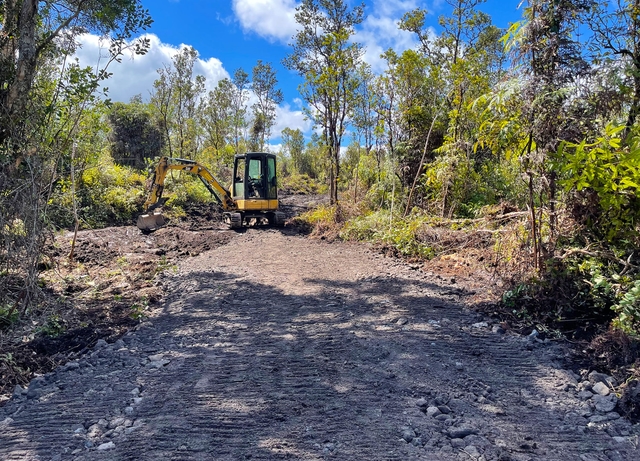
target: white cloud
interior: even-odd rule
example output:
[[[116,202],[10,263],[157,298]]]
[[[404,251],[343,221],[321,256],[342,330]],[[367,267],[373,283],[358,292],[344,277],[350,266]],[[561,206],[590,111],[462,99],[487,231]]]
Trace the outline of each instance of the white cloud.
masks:
[[[161,42],[157,36],[151,34],[144,36],[150,40],[150,49],[145,55],[139,56],[127,53],[122,58],[121,63],[113,62],[107,70],[113,74],[103,85],[109,88],[108,96],[114,101],[128,102],[132,97],[138,94],[142,95],[143,100],[148,100],[153,87],[153,83],[158,77],[157,69],[171,65],[173,56],[177,54],[184,45],[178,47]],[[82,67],[90,66],[95,69],[104,67],[108,59],[108,42],[95,35],[87,34],[79,37],[80,46],[75,55]],[[298,98],[293,100],[294,109],[287,102],[276,109],[276,123],[272,132],[272,139],[279,139],[284,128],[299,129],[305,133],[311,132],[311,123],[305,119],[301,107],[302,101]],[[205,76],[207,90],[213,89],[219,80],[230,77],[219,59],[211,57],[207,59],[198,59],[194,66],[194,74]],[[253,104],[257,99],[251,91],[248,104]]]
[[[372,68],[373,72],[381,72],[386,68],[385,61],[379,56],[389,48],[399,53],[417,46],[418,41],[414,33],[398,29],[398,24],[405,13],[418,7],[420,3],[415,0],[375,0],[366,13],[366,18],[357,30],[354,40],[364,45],[365,49],[364,59]]]
[[[141,56],[125,53],[120,63],[112,62],[108,69],[113,75],[103,85],[109,88],[109,97],[114,101],[128,102],[133,95],[141,94],[144,100],[148,99],[153,86],[153,82],[158,78],[157,70],[166,65],[171,65],[173,56],[177,54],[184,45],[178,47],[161,42],[157,35],[149,34],[143,36],[150,40],[150,47],[147,53]],[[93,68],[102,68],[108,61],[108,42],[95,35],[85,34],[78,38],[81,47],[75,52],[81,66],[89,66]],[[205,60],[199,58],[194,66],[194,74],[205,76],[207,89],[213,88],[219,80],[230,77],[220,60],[212,57]]]
[[[275,153],[277,153],[281,151],[283,146],[282,143],[271,143],[266,146],[268,152]]]
[[[354,41],[363,44],[366,49],[364,57],[365,62],[369,63],[375,72],[382,72],[385,67],[385,61],[379,57],[385,51],[390,48],[400,53],[407,49],[416,48],[418,41],[414,34],[398,29],[398,23],[403,15],[407,12],[424,5],[425,1],[415,0],[369,0],[365,8],[365,19],[357,28]],[[271,41],[278,41],[284,43],[289,43],[297,28],[295,17],[296,0],[233,0],[233,9],[237,19],[245,31],[255,33]],[[435,9],[442,0],[432,0],[431,4]]]
[[[244,30],[254,32],[268,40],[288,43],[295,33],[297,26],[295,19],[295,14],[296,0],[233,0],[233,9],[240,23]]]
[[[308,120],[305,119],[304,113],[300,110],[292,109],[290,105],[286,103],[278,107],[276,111],[276,123],[272,130],[272,139],[279,139],[281,135],[282,130],[287,127],[293,130],[300,129],[303,133],[308,134],[312,127],[312,123]]]

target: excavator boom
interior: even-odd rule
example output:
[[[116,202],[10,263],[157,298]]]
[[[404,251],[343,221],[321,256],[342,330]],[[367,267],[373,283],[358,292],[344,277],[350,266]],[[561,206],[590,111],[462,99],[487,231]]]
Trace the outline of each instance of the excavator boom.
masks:
[[[186,159],[176,158],[162,157],[158,163],[151,181],[151,189],[148,197],[143,206],[144,211],[152,211],[160,201],[164,189],[164,185],[167,173],[171,170],[184,171],[198,176],[203,183],[219,204],[226,211],[233,211],[237,209],[237,205],[229,193],[210,172],[207,168],[195,161]],[[144,231],[151,231],[163,226],[167,222],[161,213],[148,213],[140,216],[137,221],[137,227]]]

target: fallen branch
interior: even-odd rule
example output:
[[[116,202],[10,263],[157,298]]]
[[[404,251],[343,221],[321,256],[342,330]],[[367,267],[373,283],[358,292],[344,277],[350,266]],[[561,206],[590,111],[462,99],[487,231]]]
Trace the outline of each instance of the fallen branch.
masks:
[[[630,253],[626,260],[620,258],[616,256],[611,252],[602,250],[598,251],[590,251],[589,249],[591,245],[588,245],[585,249],[576,248],[565,251],[565,253],[557,257],[557,259],[562,260],[566,259],[571,256],[578,254],[598,258],[602,258],[621,265],[624,269],[618,275],[622,276],[632,269],[637,270],[640,268],[630,262],[635,252]]]

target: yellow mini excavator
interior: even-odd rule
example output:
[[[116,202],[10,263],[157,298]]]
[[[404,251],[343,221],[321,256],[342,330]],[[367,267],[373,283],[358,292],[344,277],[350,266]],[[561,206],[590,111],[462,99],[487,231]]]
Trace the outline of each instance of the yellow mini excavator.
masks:
[[[150,193],[143,207],[146,213],[140,216],[137,221],[137,227],[143,231],[149,232],[165,225],[166,221],[162,213],[150,213],[161,201],[166,175],[169,170],[184,171],[198,176],[223,210],[223,219],[232,228],[238,228],[255,223],[267,223],[274,226],[283,226],[285,218],[284,213],[278,211],[276,164],[276,155],[268,153],[248,153],[234,156],[233,180],[230,191],[224,188],[206,167],[193,160],[166,157],[162,157],[158,163],[151,181]]]

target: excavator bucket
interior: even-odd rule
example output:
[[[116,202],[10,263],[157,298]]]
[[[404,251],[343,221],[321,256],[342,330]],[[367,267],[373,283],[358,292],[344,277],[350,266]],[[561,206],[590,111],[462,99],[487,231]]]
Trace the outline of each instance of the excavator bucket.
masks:
[[[166,220],[164,216],[160,213],[154,213],[152,214],[144,214],[139,216],[137,220],[137,227],[141,230],[145,232],[149,232],[158,229],[166,224]]]

